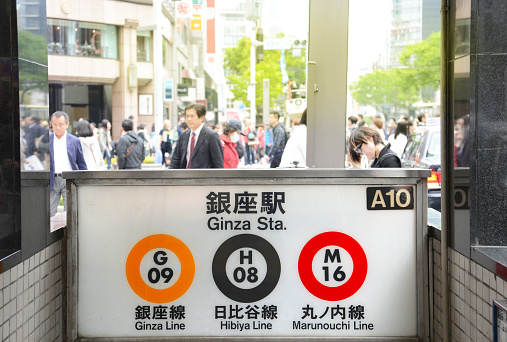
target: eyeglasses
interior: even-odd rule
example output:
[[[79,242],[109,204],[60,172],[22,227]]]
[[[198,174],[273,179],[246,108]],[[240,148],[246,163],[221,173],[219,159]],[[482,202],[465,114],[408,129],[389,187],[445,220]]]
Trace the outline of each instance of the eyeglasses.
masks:
[[[354,150],[356,154],[361,155],[364,153],[362,151],[361,148],[363,144],[362,142],[361,144],[357,146]]]

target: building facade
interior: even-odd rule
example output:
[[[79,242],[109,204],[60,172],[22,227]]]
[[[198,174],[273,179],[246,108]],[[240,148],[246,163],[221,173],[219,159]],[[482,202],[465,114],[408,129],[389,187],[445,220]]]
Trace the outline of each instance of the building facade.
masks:
[[[195,96],[178,96],[177,88],[195,88],[197,77],[205,78],[204,60],[201,56],[205,45],[203,38],[205,29],[191,30],[191,19],[178,19],[173,2],[92,0],[92,2],[47,0],[47,39],[50,113],[62,109],[69,114],[73,125],[81,118],[97,123],[107,118],[112,124],[113,139],[117,140],[120,135],[120,123],[125,118],[133,116],[136,125],[143,124],[149,129],[154,125],[161,128],[162,120],[171,118],[176,122],[179,109],[187,103],[196,101]],[[173,82],[173,99],[168,99],[165,95],[164,81],[169,79]],[[213,89],[214,81],[209,79],[207,89]]]

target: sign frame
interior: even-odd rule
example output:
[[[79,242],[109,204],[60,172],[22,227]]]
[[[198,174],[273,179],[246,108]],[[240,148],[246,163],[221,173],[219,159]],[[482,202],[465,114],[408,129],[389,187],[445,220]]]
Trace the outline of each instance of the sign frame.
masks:
[[[174,98],[174,83],[173,79],[168,79],[164,80],[164,101],[168,102],[172,102]]]
[[[139,94],[139,115],[153,115],[153,94]]]
[[[427,270],[428,256],[425,252],[424,243],[427,227],[426,222],[427,198],[427,170],[302,170],[296,174],[290,170],[263,171],[253,170],[230,170],[226,173],[219,170],[196,170],[190,173],[185,170],[174,170],[170,172],[147,171],[142,173],[128,172],[98,172],[91,177],[81,174],[77,171],[65,172],[64,176],[67,180],[69,192],[69,208],[74,214],[69,216],[70,220],[67,231],[68,235],[67,256],[68,273],[67,320],[68,337],[73,341],[78,340],[77,327],[78,303],[77,292],[77,271],[79,266],[78,243],[79,230],[77,210],[80,197],[79,193],[88,187],[96,187],[97,184],[127,187],[151,186],[190,186],[194,187],[207,186],[242,185],[246,182],[250,185],[256,185],[270,187],[276,184],[280,186],[287,185],[355,185],[370,186],[391,185],[414,186],[414,191],[416,224],[416,257],[417,329],[417,336],[400,338],[386,337],[375,337],[379,341],[426,341],[428,323],[428,294],[425,290],[428,286]],[[242,337],[231,337],[227,339],[236,342],[250,340],[248,336]],[[270,340],[277,341],[285,337],[266,336]],[[155,341],[158,339],[146,337],[145,341]],[[401,211],[391,211],[392,215],[396,215]],[[200,336],[192,339],[200,340]],[[210,337],[202,336],[203,340]],[[122,341],[121,337],[114,340]],[[258,337],[252,336],[252,341]]]

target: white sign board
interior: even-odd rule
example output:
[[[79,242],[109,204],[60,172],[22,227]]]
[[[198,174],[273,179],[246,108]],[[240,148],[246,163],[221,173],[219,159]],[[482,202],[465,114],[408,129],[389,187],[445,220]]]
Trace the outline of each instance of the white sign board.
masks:
[[[78,335],[89,338],[195,336],[245,337],[249,336],[364,337],[417,336],[416,231],[415,190],[413,186],[371,187],[360,185],[301,185],[137,186],[78,186]]]
[[[152,115],[153,113],[153,95],[149,94],[140,94],[139,97],[139,115]]]
[[[206,99],[205,94],[205,79],[203,78],[197,78],[196,81],[196,99],[198,100],[202,100]]]
[[[286,38],[268,38],[264,39],[264,50],[288,50],[292,48],[292,45],[290,39]]]

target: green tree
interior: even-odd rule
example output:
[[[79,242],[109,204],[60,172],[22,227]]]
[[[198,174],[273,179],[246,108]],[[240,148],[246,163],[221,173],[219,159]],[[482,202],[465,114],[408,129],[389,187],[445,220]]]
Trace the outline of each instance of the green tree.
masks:
[[[429,38],[418,43],[405,46],[402,52],[399,56],[400,63],[407,68],[403,69],[405,79],[412,84],[417,85],[417,90],[422,91],[423,100],[428,101],[434,92],[440,88],[440,47],[441,33],[437,32],[430,35]]]
[[[402,52],[399,56],[399,60],[403,67],[395,69],[374,70],[373,73],[360,76],[358,80],[349,87],[355,100],[362,105],[370,105],[381,111],[386,107],[393,108],[395,113],[402,109],[409,109],[412,104],[422,99],[429,100],[440,85],[440,33],[434,33],[428,39],[415,44],[405,46]]]
[[[362,105],[370,105],[379,110],[381,109],[384,104],[396,102],[396,87],[394,83],[394,78],[395,76],[393,70],[389,70],[378,70],[372,73],[360,76],[358,81],[353,83],[350,87],[350,89],[355,100]]]
[[[32,89],[39,89],[47,92],[48,84],[48,71],[47,66],[48,62],[47,55],[47,42],[45,37],[36,35],[26,31],[20,31],[18,34],[18,48],[20,56],[19,61],[19,82],[21,95],[20,96],[20,103],[22,104],[26,93]]]
[[[241,100],[247,104],[247,90],[250,83],[250,38],[244,37],[239,41],[237,46],[226,50],[224,58],[224,65],[229,75],[227,78],[231,86],[231,90],[236,100]],[[270,79],[270,106],[273,106],[274,100],[284,93],[284,85],[282,82],[282,73],[280,69],[280,60],[281,54],[280,50],[264,50],[264,60],[256,64],[256,107],[258,112],[262,109],[263,99],[263,79]],[[296,79],[298,83],[306,81],[305,60],[301,57],[292,57],[292,51],[288,50],[285,54],[288,75],[290,79]],[[305,56],[304,50],[301,56]]]

